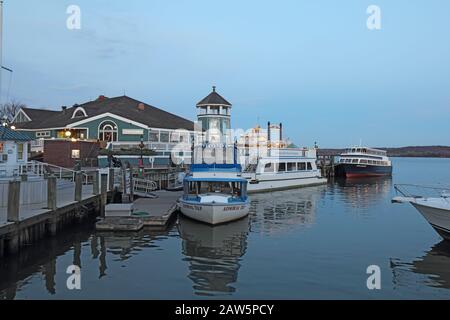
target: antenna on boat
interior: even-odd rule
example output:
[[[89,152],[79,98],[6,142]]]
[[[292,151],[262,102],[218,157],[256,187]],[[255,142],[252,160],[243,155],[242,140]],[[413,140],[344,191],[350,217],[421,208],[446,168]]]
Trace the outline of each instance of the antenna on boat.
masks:
[[[362,147],[362,138],[360,138],[359,148],[360,147]]]

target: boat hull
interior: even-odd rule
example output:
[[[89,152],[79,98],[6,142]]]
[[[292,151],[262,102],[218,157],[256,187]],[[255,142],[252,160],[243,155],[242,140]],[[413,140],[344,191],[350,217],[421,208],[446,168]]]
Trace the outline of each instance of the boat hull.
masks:
[[[365,177],[388,176],[392,176],[392,166],[363,165],[359,164],[338,164],[335,168],[335,175],[337,176],[351,178]]]
[[[412,204],[422,215],[433,228],[446,240],[450,240],[450,210],[441,208],[434,206],[427,205],[423,203],[412,202]]]
[[[250,181],[247,187],[247,192],[250,193],[268,192],[299,188],[313,186],[322,185],[327,183],[327,179],[315,177],[309,178],[303,178],[279,180],[264,180]]]
[[[179,204],[181,213],[189,218],[212,225],[217,225],[241,219],[248,216],[250,208],[249,202],[242,202],[227,204],[223,204],[217,203],[213,204],[207,203],[196,203],[180,199]]]

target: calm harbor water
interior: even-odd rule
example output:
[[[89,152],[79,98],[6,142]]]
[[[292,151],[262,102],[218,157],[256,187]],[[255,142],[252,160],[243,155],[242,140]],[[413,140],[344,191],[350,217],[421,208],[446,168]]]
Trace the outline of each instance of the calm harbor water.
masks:
[[[209,298],[226,299],[420,299],[450,299],[450,244],[443,241],[412,206],[391,204],[394,183],[408,183],[450,186],[450,159],[434,159],[398,158],[394,160],[394,175],[392,179],[370,179],[333,182],[325,186],[271,193],[252,196],[252,208],[250,218],[214,228],[182,218],[167,232],[144,231],[132,234],[96,233],[92,225],[69,230],[55,238],[45,240],[24,250],[17,257],[0,259],[0,299],[199,299]],[[72,264],[81,265],[81,290],[71,291],[66,288],[66,268]],[[382,290],[369,291],[366,286],[368,265],[379,265],[381,269]]]

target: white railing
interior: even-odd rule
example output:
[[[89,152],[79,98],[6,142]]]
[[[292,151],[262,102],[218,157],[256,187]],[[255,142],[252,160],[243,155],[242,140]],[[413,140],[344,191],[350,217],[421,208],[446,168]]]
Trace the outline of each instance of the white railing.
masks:
[[[156,182],[149,180],[134,178],[133,181],[133,189],[134,193],[138,195],[140,194],[149,195],[158,189],[158,186]]]
[[[70,169],[46,163],[35,161],[31,161],[27,163],[19,166],[18,173],[20,175],[24,174],[31,175],[29,174],[40,176],[44,176],[46,172],[48,173],[52,173],[59,179],[68,179],[71,181],[75,181],[75,178],[77,171]],[[82,172],[83,178],[83,182],[88,185],[89,180],[89,176],[86,172]]]
[[[20,205],[27,205],[44,203],[47,199],[47,180],[40,179],[38,180],[34,180],[21,182],[20,191]],[[0,181],[0,207],[7,207],[8,201],[9,181]]]

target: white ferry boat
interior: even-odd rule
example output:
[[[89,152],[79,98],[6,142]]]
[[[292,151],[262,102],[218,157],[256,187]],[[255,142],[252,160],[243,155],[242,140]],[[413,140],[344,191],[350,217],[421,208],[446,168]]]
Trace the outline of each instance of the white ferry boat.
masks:
[[[249,181],[248,190],[249,193],[273,191],[317,185],[326,184],[328,180],[323,178],[320,171],[317,167],[316,160],[316,149],[303,149],[286,148],[282,149],[269,149],[267,155],[257,159],[257,163],[248,165],[241,176]]]
[[[247,186],[248,182],[240,176],[242,169],[240,165],[236,164],[193,164],[190,169],[190,173],[185,177],[183,185],[184,191],[183,195],[179,200],[179,204],[182,214],[192,219],[209,224],[214,225],[221,224],[240,219],[249,215],[250,204],[247,195]]]
[[[287,189],[326,184],[327,180],[323,178],[320,171],[317,167],[317,152],[316,148],[311,149],[303,148],[298,148],[290,144],[287,140],[283,139],[283,126],[281,123],[277,125],[273,125],[269,122],[266,131],[258,126],[242,137],[240,145],[241,155],[245,160],[246,166],[241,176],[249,181],[248,189],[248,193],[264,192]]]
[[[379,176],[388,176],[392,175],[392,164],[390,160],[387,156],[387,151],[364,147],[355,147],[347,149],[340,157],[339,162],[335,169],[336,176],[341,176],[349,178]]]

